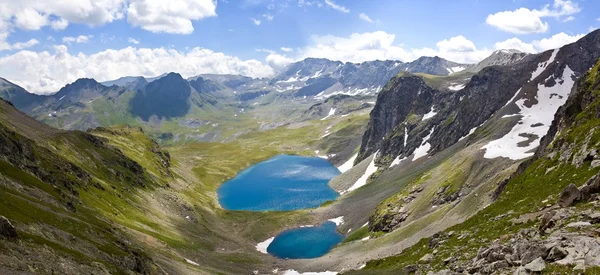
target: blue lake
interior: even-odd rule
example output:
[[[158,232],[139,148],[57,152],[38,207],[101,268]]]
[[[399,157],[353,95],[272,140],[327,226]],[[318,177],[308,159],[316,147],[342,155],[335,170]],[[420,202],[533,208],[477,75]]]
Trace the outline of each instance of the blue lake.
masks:
[[[222,184],[217,191],[220,204],[224,209],[233,210],[263,211],[276,210],[281,211],[314,208],[329,200],[335,200],[339,194],[329,187],[328,183],[331,179],[340,174],[339,170],[326,160],[315,157],[309,157],[285,155],[279,155],[268,160],[254,165],[242,171],[234,178]]]
[[[271,244],[267,248],[268,253],[279,258],[299,259],[316,258],[326,254],[337,244],[343,240],[343,236],[336,231],[336,224],[332,222],[327,222],[322,225],[313,227],[304,227],[287,230],[276,236]]]

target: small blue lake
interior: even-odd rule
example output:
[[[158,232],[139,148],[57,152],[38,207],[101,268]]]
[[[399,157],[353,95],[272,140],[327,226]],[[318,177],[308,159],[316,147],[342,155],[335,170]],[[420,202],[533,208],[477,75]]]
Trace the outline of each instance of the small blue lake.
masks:
[[[220,204],[224,209],[231,210],[264,211],[274,210],[281,211],[314,208],[329,200],[335,200],[339,194],[327,185],[330,180],[340,174],[339,170],[326,160],[320,158],[286,155],[278,155],[268,160],[254,165],[242,171],[234,178],[222,184],[217,191]]]
[[[279,258],[300,259],[316,258],[324,255],[331,250],[334,246],[342,241],[344,237],[336,231],[336,224],[332,222],[327,222],[319,226],[295,228],[287,230],[276,236],[271,244],[267,248],[268,253]]]

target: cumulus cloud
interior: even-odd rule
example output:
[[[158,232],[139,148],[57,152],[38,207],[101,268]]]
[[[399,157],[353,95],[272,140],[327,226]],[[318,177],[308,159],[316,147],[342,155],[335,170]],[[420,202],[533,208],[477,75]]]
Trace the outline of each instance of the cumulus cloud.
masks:
[[[128,40],[129,43],[136,45],[140,44],[140,41],[131,37],[129,37]]]
[[[81,36],[73,37],[63,37],[62,41],[65,43],[70,44],[74,42],[79,44],[82,43],[88,43],[91,38],[93,38],[93,35],[79,35]]]
[[[375,23],[375,21],[369,17],[369,16],[364,13],[360,13],[359,16],[360,19],[369,23]]]
[[[142,29],[157,33],[165,33],[188,34],[192,33],[194,29],[192,24],[192,20],[199,20],[208,17],[216,16],[216,2],[212,0],[172,0],[166,1],[144,0],[131,0],[127,10],[127,21],[133,25],[141,27]]]
[[[3,1],[0,5],[0,26],[7,28],[15,27],[20,29],[31,30],[37,30],[50,24],[59,29],[64,26],[69,22],[73,22],[95,26],[104,24],[122,18],[123,15],[122,10],[127,1],[123,0],[68,0],[64,1],[48,0],[39,0],[35,1]],[[60,18],[52,21],[48,19],[50,15]]]
[[[68,26],[69,22],[66,20],[62,18],[60,19],[51,21],[50,24],[51,28],[55,30],[62,30],[66,28]]]
[[[250,19],[254,25],[259,26],[261,23],[261,21],[254,18],[250,18]]]
[[[92,77],[99,81],[106,81],[129,75],[154,76],[173,71],[181,74],[185,77],[189,77],[204,73],[229,74],[238,74],[256,77],[264,77],[271,76],[274,72],[271,67],[256,60],[244,60],[202,48],[194,48],[187,51],[178,51],[173,49],[159,48],[137,48],[129,47],[117,50],[111,49],[89,55],[79,53],[74,55],[68,54],[68,47],[64,45],[54,46],[53,51],[36,52],[23,50],[13,54],[0,57],[0,75],[20,85],[29,91],[37,93],[48,93],[55,92],[65,85],[83,77]]]
[[[288,47],[281,47],[280,49],[284,52],[293,52],[293,49]]]
[[[334,9],[335,10],[339,11],[343,13],[349,13],[350,11],[349,9],[341,5],[336,4],[333,0],[325,0],[325,4],[330,7]]]
[[[313,36],[309,45],[303,48],[292,51],[281,49],[281,54],[268,49],[266,60],[268,65],[278,70],[293,62],[309,57],[325,58],[347,62],[357,63],[374,60],[398,60],[409,62],[423,56],[438,56],[453,61],[463,63],[476,63],[490,55],[494,49],[516,49],[526,52],[535,53],[544,51],[548,49],[557,48],[577,40],[583,36],[582,34],[570,36],[564,33],[559,33],[544,39],[524,42],[517,38],[513,38],[503,41],[494,44],[492,49],[484,47],[478,47],[469,39],[461,35],[442,40],[436,43],[434,47],[416,48],[408,48],[396,41],[395,35],[380,31],[366,33],[353,33],[349,37],[325,36]]]
[[[572,43],[578,40],[584,36],[584,34],[570,35],[562,32],[552,36],[548,38],[544,38],[540,40],[534,40],[530,42],[524,42],[517,38],[512,38],[504,41],[498,42],[494,45],[496,49],[516,49],[525,52],[532,53],[536,53],[545,51],[551,49],[559,48],[567,44]]]
[[[0,51],[5,50],[20,50],[28,48],[36,45],[39,44],[39,41],[35,39],[31,39],[25,42],[17,42],[13,44],[10,43],[6,41],[8,34],[7,32],[0,32]]]
[[[390,59],[394,60],[411,61],[421,56],[439,56],[453,61],[469,63],[476,62],[486,57],[491,52],[486,49],[479,49],[475,47],[474,43],[462,36],[458,36],[440,41],[436,44],[437,48],[430,48],[408,49],[395,41],[396,37],[394,34],[389,34],[383,31],[377,31],[368,33],[355,33],[346,38],[333,36],[312,36],[312,44],[302,50],[302,57],[319,57],[351,62],[361,62],[378,59],[383,60]]]
[[[546,5],[540,9],[535,9],[531,10],[527,8],[520,8],[513,11],[504,11],[489,15],[486,19],[486,23],[503,31],[517,34],[540,33],[548,32],[549,27],[548,23],[541,18],[550,17],[560,19],[564,17],[563,21],[569,21],[575,19],[572,15],[581,11],[577,3],[575,3],[569,0],[554,0],[553,6]]]

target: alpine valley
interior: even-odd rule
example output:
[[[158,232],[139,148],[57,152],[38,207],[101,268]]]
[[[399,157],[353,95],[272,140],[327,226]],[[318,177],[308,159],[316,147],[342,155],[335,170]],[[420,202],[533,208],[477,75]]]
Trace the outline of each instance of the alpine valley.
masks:
[[[0,274],[467,274],[600,274],[600,29],[564,46],[535,54],[510,49],[498,50],[477,64],[461,64],[438,57],[422,57],[410,62],[382,60],[355,63],[309,58],[290,64],[271,78],[254,78],[238,75],[203,74],[185,79],[175,71],[152,78],[128,76],[102,83],[90,78],[79,79],[50,95],[36,95],[0,77],[0,180]],[[221,185],[258,164],[282,154],[324,158],[340,170],[328,185],[338,196],[314,208],[286,211],[240,211],[223,209],[217,192]],[[326,254],[315,258],[279,258],[266,252],[273,238],[290,229],[333,227],[335,222],[334,236],[344,239]],[[318,170],[309,170],[319,179]]]

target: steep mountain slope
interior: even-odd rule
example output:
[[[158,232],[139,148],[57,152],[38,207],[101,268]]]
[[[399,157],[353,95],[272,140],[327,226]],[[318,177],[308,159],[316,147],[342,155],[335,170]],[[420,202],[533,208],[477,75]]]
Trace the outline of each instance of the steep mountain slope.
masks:
[[[487,67],[472,77],[465,87],[458,91],[436,90],[427,88],[424,81],[419,82],[416,76],[401,76],[390,82],[378,96],[378,102],[372,112],[368,128],[364,135],[360,153],[357,161],[364,159],[379,150],[378,161],[387,166],[393,158],[401,159],[409,157],[419,148],[426,149],[425,154],[434,154],[454,144],[462,138],[468,136],[491,117],[502,119],[498,114],[507,115],[513,127],[520,121],[534,125],[527,129],[515,129],[514,135],[527,135],[523,141],[524,155],[536,145],[549,126],[546,116],[554,112],[566,99],[573,84],[572,78],[580,76],[591,67],[600,55],[600,32],[595,31],[575,43],[539,54],[526,56],[519,62],[506,66],[497,66]],[[541,96],[550,98],[543,101],[538,100]],[[490,149],[498,148],[496,144],[492,144]]]
[[[600,162],[596,153],[600,148],[600,139],[597,134],[600,124],[598,109],[600,105],[600,61],[578,81],[565,105],[561,107],[555,116],[549,131],[531,159],[523,163],[511,178],[499,185],[494,194],[496,201],[466,222],[455,226],[420,242],[397,256],[367,263],[365,270],[356,274],[377,274],[403,271],[419,272],[446,270],[444,274],[453,274],[465,271],[472,273],[490,274],[496,272],[522,274],[538,271],[552,273],[571,274],[583,271],[587,274],[600,273],[600,244],[597,240],[600,233],[598,228],[600,213]]]
[[[24,271],[46,273],[111,273],[135,272],[153,274],[162,273],[137,242],[133,241],[122,229],[118,229],[104,216],[109,214],[102,211],[92,203],[109,204],[123,204],[139,188],[157,187],[163,184],[149,176],[144,167],[128,158],[117,148],[107,145],[103,139],[83,132],[65,132],[48,127],[26,116],[4,101],[0,100],[0,174],[1,201],[0,215],[14,232],[9,238],[0,238],[3,253],[0,259],[0,269],[7,272]]]
[[[26,111],[30,111],[41,103],[45,98],[44,96],[37,95],[29,93],[24,89],[10,82],[3,78],[0,78],[0,98],[10,101],[15,106],[20,109]]]

